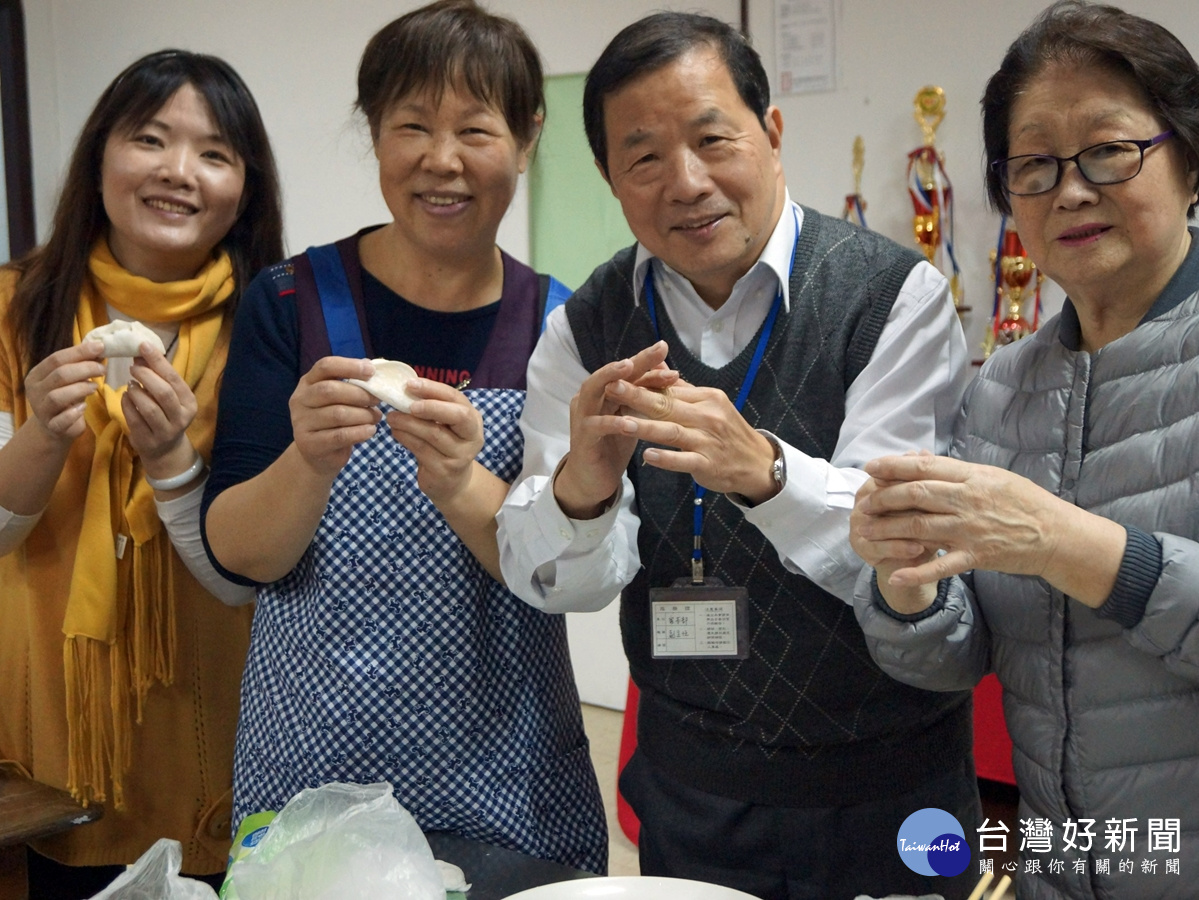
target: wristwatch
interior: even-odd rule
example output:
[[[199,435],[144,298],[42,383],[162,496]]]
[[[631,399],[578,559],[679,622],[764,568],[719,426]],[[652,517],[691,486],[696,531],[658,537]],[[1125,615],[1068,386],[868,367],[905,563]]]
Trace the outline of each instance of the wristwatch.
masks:
[[[786,482],[786,472],[785,461],[781,447],[777,441],[772,436],[765,435],[774,448],[775,456],[771,466],[771,476],[781,492]]]
[[[771,464],[771,477],[781,492],[786,482],[786,468],[781,446],[775,438],[766,432],[759,432],[768,440],[774,449],[774,458]],[[725,495],[734,502],[747,508],[753,508],[756,504],[740,493],[730,492]]]

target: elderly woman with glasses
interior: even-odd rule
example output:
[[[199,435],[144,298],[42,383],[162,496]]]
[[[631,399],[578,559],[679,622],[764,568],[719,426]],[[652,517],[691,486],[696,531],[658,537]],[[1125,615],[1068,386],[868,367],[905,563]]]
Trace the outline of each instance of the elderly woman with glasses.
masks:
[[[1199,198],[1199,68],[1189,52],[1163,27],[1111,7],[1066,0],[1050,7],[1012,44],[982,100],[990,201],[1013,217],[1032,260],[1069,293],[1062,312],[1034,335],[993,355],[967,393],[949,459],[920,453],[871,461],[850,522],[855,549],[871,565],[859,583],[855,607],[875,660],[897,679],[934,690],[964,689],[994,670],[1003,683],[1023,820],[1039,820],[1049,839],[1024,846],[1020,898],[1194,897],[1194,866],[1199,864],[1199,349],[1199,242],[1188,224]]]

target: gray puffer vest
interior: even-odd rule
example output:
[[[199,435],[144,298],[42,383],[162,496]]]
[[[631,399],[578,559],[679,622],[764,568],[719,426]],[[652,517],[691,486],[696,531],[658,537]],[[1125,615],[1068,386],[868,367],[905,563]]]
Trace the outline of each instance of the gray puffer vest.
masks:
[[[855,605],[872,653],[883,668],[907,683],[939,690],[961,689],[993,669],[1005,687],[1004,705],[1021,799],[1020,818],[1048,820],[1052,828],[1049,847],[1021,847],[1021,823],[1009,822],[1009,840],[1023,855],[1017,882],[1019,898],[1196,898],[1199,894],[1199,545],[1199,242],[1193,238],[1191,254],[1137,329],[1092,354],[1077,349],[1077,319],[1071,306],[1033,336],[993,356],[969,389],[952,455],[1019,473],[1062,498],[1114,521],[1152,533],[1162,546],[1163,570],[1139,624],[1127,629],[1035,578],[979,571],[951,582],[944,603],[917,621],[901,621],[883,609],[867,578],[861,579]],[[1093,819],[1091,848],[1079,836],[1067,841],[1065,822]],[[1113,847],[1107,834],[1118,825],[1122,844]]]

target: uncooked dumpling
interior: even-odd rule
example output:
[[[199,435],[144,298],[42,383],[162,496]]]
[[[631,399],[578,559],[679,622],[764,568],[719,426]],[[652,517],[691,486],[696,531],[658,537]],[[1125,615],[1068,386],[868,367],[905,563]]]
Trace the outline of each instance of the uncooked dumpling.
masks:
[[[374,374],[369,380],[345,379],[350,383],[363,388],[379,399],[401,412],[410,412],[414,398],[406,393],[405,386],[411,381],[419,377],[412,367],[402,362],[383,359],[373,359]]]
[[[457,865],[438,859],[434,859],[440,871],[446,892],[459,892],[464,893],[470,890],[472,885],[466,882],[463,870]]]
[[[165,348],[160,336],[140,322],[119,320],[93,329],[84,336],[83,341],[100,340],[104,345],[104,354],[105,358],[124,357],[135,357],[140,355],[140,347],[143,342],[148,342],[160,352],[165,353]]]

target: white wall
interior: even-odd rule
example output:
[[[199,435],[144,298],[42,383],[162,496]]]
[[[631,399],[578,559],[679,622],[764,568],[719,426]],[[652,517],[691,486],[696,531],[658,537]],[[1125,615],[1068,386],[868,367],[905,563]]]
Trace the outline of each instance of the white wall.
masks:
[[[37,222],[48,223],[60,173],[80,125],[100,90],[122,67],[144,52],[171,45],[223,55],[240,71],[258,98],[278,155],[284,182],[288,246],[293,250],[338,237],[387,215],[376,190],[373,160],[363,127],[351,114],[357,59],[368,37],[386,21],[419,4],[413,0],[362,0],[352,5],[326,0],[207,0],[26,0]],[[968,304],[975,308],[965,321],[971,345],[979,344],[992,302],[987,259],[999,222],[984,206],[977,99],[1007,44],[1045,3],[1038,0],[837,0],[838,89],[829,93],[776,98],[785,118],[784,159],[792,195],[823,211],[837,215],[852,186],[850,150],[855,134],[864,136],[867,155],[863,183],[871,228],[908,243],[911,213],[905,185],[906,153],[922,141],[911,111],[915,91],[929,82],[945,88],[949,114],[937,134],[956,193],[957,239]],[[490,7],[520,20],[541,49],[550,75],[586,70],[615,31],[650,10],[662,8],[699,9],[732,21],[740,14],[737,0],[556,0],[492,0]],[[1158,20],[1199,53],[1199,8],[1193,0],[1126,0],[1123,7]],[[750,0],[750,26],[769,73],[774,69],[774,0]],[[520,197],[501,230],[501,243],[518,257],[527,258],[527,211]],[[1051,310],[1060,306],[1060,293],[1051,289],[1046,296]]]
[[[80,127],[100,91],[126,65],[144,53],[169,46],[217,54],[231,63],[247,82],[259,103],[280,164],[286,204],[286,240],[292,252],[340,237],[388,215],[377,190],[374,162],[364,124],[352,112],[357,62],[368,38],[387,21],[422,4],[413,0],[361,0],[350,5],[332,0],[207,0],[26,0],[37,222],[42,229],[49,220],[61,172]],[[549,74],[585,71],[617,29],[642,15],[651,4],[629,0],[578,3],[505,0],[489,6],[522,22],[544,54]],[[527,258],[527,204],[518,199],[501,232],[501,243],[517,257]],[[724,17],[736,16],[736,1],[700,3],[705,10]],[[695,3],[653,3],[654,7],[692,8]]]
[[[376,188],[374,163],[363,126],[351,115],[357,60],[366,41],[383,23],[420,4],[411,0],[359,0],[354,4],[322,0],[25,0],[37,222],[42,229],[49,220],[60,174],[80,126],[102,88],[127,64],[144,52],[174,46],[222,55],[241,73],[257,97],[278,155],[285,193],[287,241],[292,251],[337,238],[387,215]],[[975,308],[965,321],[971,346],[980,344],[991,304],[987,254],[995,240],[999,220],[984,207],[977,100],[1007,45],[1046,3],[1036,0],[837,0],[837,90],[828,93],[776,98],[784,117],[784,163],[793,197],[824,212],[839,216],[845,195],[852,190],[851,144],[860,133],[867,145],[863,187],[871,227],[905,243],[911,240],[911,209],[906,190],[906,153],[922,141],[912,114],[913,95],[925,84],[941,85],[947,94],[947,116],[937,134],[956,193],[957,239],[968,304]],[[737,0],[491,0],[489,7],[520,20],[544,54],[548,75],[586,71],[615,31],[649,11],[664,8],[702,10],[734,22],[739,13]],[[600,619],[571,633],[603,633],[602,650],[575,645],[581,668],[610,674],[607,685],[597,688],[596,701],[620,707],[624,688],[612,608]],[[1161,22],[1199,54],[1199,5],[1193,0],[1122,0],[1123,7]],[[750,27],[769,73],[774,68],[774,0],[750,0]],[[527,258],[527,211],[520,197],[501,230],[501,243],[518,257]],[[1060,291],[1050,290],[1045,298],[1051,311],[1060,306]]]
[[[838,0],[838,89],[834,92],[775,99],[784,115],[784,161],[792,196],[826,213],[839,214],[846,194],[852,193],[851,147],[855,135],[863,135],[867,152],[862,188],[869,207],[867,217],[870,227],[904,243],[912,242],[911,208],[906,189],[906,153],[922,143],[922,134],[912,114],[915,94],[925,84],[941,85],[947,97],[947,115],[936,136],[954,187],[958,260],[964,272],[965,303],[974,308],[964,321],[972,352],[977,356],[991,310],[992,297],[988,253],[997,240],[999,217],[986,209],[982,171],[983,156],[979,104],[985,83],[1000,63],[1007,46],[1049,1],[1043,0]],[[1192,0],[1107,0],[1127,10],[1162,23],[1199,57],[1199,4]],[[751,30],[769,72],[773,73],[772,0],[751,0]],[[1060,310],[1062,292],[1047,282],[1044,298],[1048,312]]]

